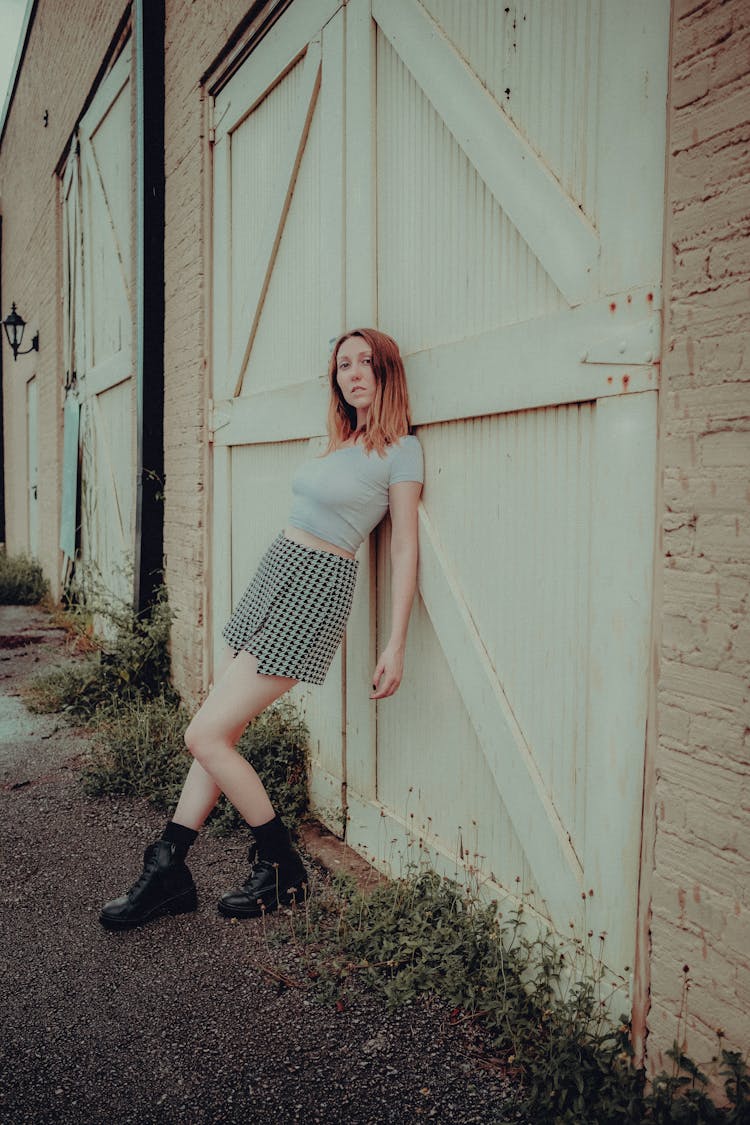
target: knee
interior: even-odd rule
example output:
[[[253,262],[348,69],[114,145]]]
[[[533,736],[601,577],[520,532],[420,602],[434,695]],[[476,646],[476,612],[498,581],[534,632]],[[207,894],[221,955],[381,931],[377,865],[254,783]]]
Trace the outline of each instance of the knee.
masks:
[[[225,732],[213,728],[211,724],[203,721],[200,715],[195,715],[185,730],[184,739],[185,744],[190,754],[208,770],[211,763],[221,752],[232,748],[232,741],[226,737]]]
[[[192,756],[202,764],[207,756],[209,741],[201,723],[194,718],[189,724],[184,733],[184,739],[185,745]]]

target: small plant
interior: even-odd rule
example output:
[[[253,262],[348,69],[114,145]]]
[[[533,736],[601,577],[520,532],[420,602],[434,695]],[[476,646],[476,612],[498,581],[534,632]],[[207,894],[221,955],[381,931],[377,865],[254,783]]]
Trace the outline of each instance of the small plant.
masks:
[[[109,627],[110,639],[94,639],[89,630],[87,647],[91,653],[76,665],[53,669],[33,679],[24,694],[29,709],[37,711],[61,711],[76,719],[91,720],[102,707],[123,701],[163,696],[177,702],[178,698],[170,684],[169,632],[172,616],[163,587],[154,605],[137,615],[129,606],[110,601],[105,610]]]
[[[91,796],[142,796],[161,809],[174,809],[191,760],[184,743],[184,733],[190,717],[183,706],[163,695],[150,698],[131,698],[98,711],[93,737],[93,744],[84,766],[83,779],[84,791]],[[250,724],[237,747],[259,774],[274,806],[290,827],[295,827],[307,809],[307,770],[308,736],[307,729],[292,704],[282,701],[270,708]],[[227,834],[243,824],[242,818],[223,796],[209,819],[210,829],[217,834]]]
[[[519,1084],[518,1110],[537,1125],[599,1125],[642,1122],[657,1125],[680,1122],[737,1125],[750,1121],[750,1081],[745,1061],[731,1052],[721,1051],[728,1109],[717,1108],[706,1092],[707,1079],[684,1053],[675,1046],[673,1074],[658,1077],[647,1094],[644,1072],[633,1067],[628,1017],[613,1025],[607,1015],[613,986],[606,984],[603,970],[590,968],[601,961],[584,942],[564,942],[552,933],[528,936],[522,905],[504,919],[495,905],[483,904],[473,891],[422,867],[415,867],[402,878],[384,883],[367,897],[350,884],[338,883],[327,900],[315,901],[297,920],[297,936],[315,950],[316,963],[310,974],[321,994],[345,1005],[348,992],[361,986],[381,993],[391,1006],[407,1002],[429,992],[447,1002],[455,1022],[475,1021],[485,1029],[493,1056]]]
[[[9,557],[4,548],[0,552],[0,604],[9,605],[37,605],[48,593],[48,582],[44,577],[40,564],[34,559],[22,554]]]
[[[162,695],[149,698],[132,697],[100,709],[92,734],[92,744],[85,761],[82,777],[84,791],[91,796],[102,797],[125,796],[143,796],[161,809],[175,803],[188,768],[188,757],[183,738],[188,719],[183,707]]]

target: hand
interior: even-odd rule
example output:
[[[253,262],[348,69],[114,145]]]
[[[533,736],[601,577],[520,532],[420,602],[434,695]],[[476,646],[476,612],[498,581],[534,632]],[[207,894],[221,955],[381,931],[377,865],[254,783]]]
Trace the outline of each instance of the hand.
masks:
[[[370,695],[371,700],[381,699],[390,696],[395,693],[399,686],[403,675],[404,652],[402,648],[392,647],[388,645],[378,661],[373,677],[373,690]]]

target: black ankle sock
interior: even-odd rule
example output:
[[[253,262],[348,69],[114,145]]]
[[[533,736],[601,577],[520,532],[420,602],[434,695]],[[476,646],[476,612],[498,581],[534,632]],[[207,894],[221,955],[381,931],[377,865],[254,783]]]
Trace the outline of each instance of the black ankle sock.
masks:
[[[250,826],[256,841],[259,859],[274,860],[287,856],[291,848],[291,838],[288,830],[279,816],[275,815],[272,820],[258,826]]]
[[[198,837],[197,831],[170,820],[167,824],[161,838],[175,845],[175,852],[179,854],[184,858],[188,850]]]

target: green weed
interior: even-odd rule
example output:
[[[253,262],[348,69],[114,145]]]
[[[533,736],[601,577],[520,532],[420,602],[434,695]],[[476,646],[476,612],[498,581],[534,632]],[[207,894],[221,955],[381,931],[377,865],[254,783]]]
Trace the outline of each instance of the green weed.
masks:
[[[0,552],[0,605],[36,605],[47,595],[49,587],[38,562],[24,554],[8,556],[4,548]]]
[[[170,684],[169,633],[172,616],[163,588],[155,604],[141,614],[134,613],[130,607],[110,601],[106,607],[107,639],[88,637],[89,655],[76,663],[54,668],[32,679],[24,692],[25,701],[31,711],[60,711],[75,719],[92,720],[101,708],[126,701],[162,696],[177,703],[179,699]],[[82,611],[77,611],[79,616],[71,615],[71,630],[86,633],[85,626],[79,620]],[[90,609],[83,620],[88,620]]]
[[[729,1108],[718,1108],[706,1093],[707,1080],[685,1054],[675,1049],[673,1074],[659,1076],[648,1090],[644,1073],[633,1065],[628,1018],[613,1024],[607,1014],[611,1006],[613,983],[607,984],[597,956],[587,943],[563,942],[556,934],[536,932],[526,925],[523,906],[503,918],[496,905],[483,903],[471,890],[428,869],[414,867],[405,877],[382,884],[366,897],[349,883],[338,881],[333,892],[296,915],[297,936],[314,950],[313,976],[322,995],[345,1004],[350,991],[365,987],[380,993],[390,1006],[407,1003],[426,993],[441,997],[450,1007],[455,1022],[476,1021],[485,1029],[489,1050],[519,1082],[518,1110],[535,1125],[604,1125],[611,1123],[719,1122],[732,1125],[750,1121],[750,1097],[745,1059],[721,1050],[722,1072]]]
[[[190,719],[187,710],[171,698],[158,696],[147,699],[131,698],[100,710],[92,734],[92,745],[84,764],[83,781],[85,793],[94,797],[143,796],[160,809],[171,810],[176,805],[191,759],[184,745],[184,732]],[[291,828],[296,827],[307,808],[307,730],[294,707],[284,700],[268,709],[250,724],[237,747],[257,771],[275,808]],[[241,826],[243,818],[223,796],[207,822],[214,833],[224,835]]]

